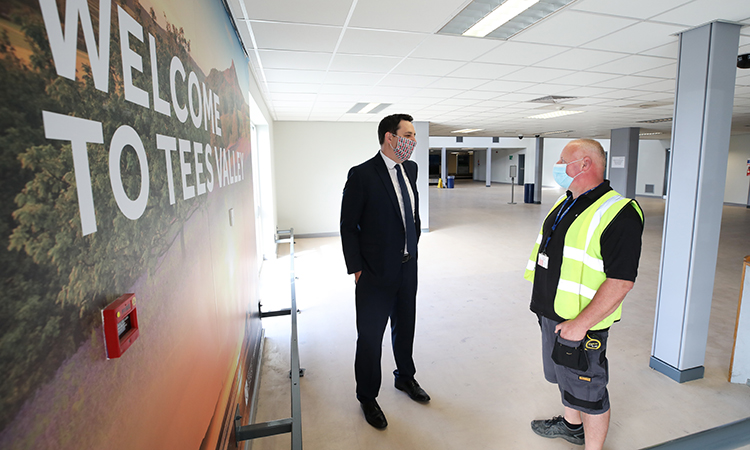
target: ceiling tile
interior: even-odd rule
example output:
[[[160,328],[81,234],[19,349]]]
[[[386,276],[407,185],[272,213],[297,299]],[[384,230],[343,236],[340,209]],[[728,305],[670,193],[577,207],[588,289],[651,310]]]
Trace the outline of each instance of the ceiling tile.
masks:
[[[683,27],[671,25],[642,22],[632,26],[616,32],[604,37],[583,45],[584,48],[614,51],[634,53],[640,53],[652,48],[677,41],[677,37],[672,34],[685,30]]]
[[[502,80],[530,82],[546,82],[574,73],[573,71],[561,69],[556,69],[532,67],[526,67],[503,77]]]
[[[474,91],[488,91],[501,93],[504,92],[513,92],[517,90],[529,87],[535,84],[530,82],[523,82],[504,80],[499,80],[495,81],[492,81],[478,87]]]
[[[564,52],[551,57],[534,65],[541,67],[557,68],[575,70],[584,70],[627,56],[626,54],[593,50],[581,49],[576,48]]]
[[[619,75],[590,72],[577,72],[559,78],[555,80],[555,84],[562,84],[578,86],[587,86],[604,81],[613,79],[618,77]]]
[[[495,98],[502,93],[499,92],[471,90],[467,91],[460,92],[454,95],[455,98],[473,99],[482,100],[486,100]]]
[[[673,64],[671,59],[651,57],[649,56],[633,55],[597,66],[591,68],[591,70],[596,72],[617,74],[627,75]]]
[[[636,73],[637,75],[642,76],[657,77],[673,79],[676,77],[677,69],[677,63],[673,63],[665,66]]]
[[[326,72],[322,71],[296,70],[280,69],[270,69],[265,70],[266,78],[269,83],[273,82],[290,83],[322,83],[325,78]]]
[[[449,98],[451,99],[443,100],[437,104],[445,105],[464,106],[468,106],[472,105],[479,106],[479,101],[475,99],[471,99]]]
[[[652,83],[642,85],[638,86],[638,90],[645,90],[655,92],[674,92],[676,84],[676,82],[673,78],[672,80],[663,80]]]
[[[420,44],[425,40],[425,36],[418,34],[375,30],[347,29],[338,49],[338,53],[356,54],[366,56],[395,56],[404,57],[408,55]]]
[[[601,82],[596,84],[595,87],[622,89],[632,88],[662,80],[656,78],[633,76],[622,76],[614,79]]]
[[[250,4],[246,4],[245,10],[248,14],[248,19],[289,22],[343,26],[351,5],[351,0],[317,0],[313,2],[301,2],[297,0],[278,0],[262,2],[255,1]],[[237,8],[234,13],[241,15],[243,9]]]
[[[619,0],[583,0],[575,3],[570,8],[574,10],[587,11],[634,18],[646,19],[674,8],[693,0],[629,0],[625,1]]]
[[[343,72],[334,72],[330,71],[327,75],[324,81],[325,84],[345,85],[374,86],[379,80],[383,78],[383,75],[379,74],[367,73]]]
[[[651,93],[642,93],[629,98],[636,101],[673,101],[674,97],[667,92],[653,92]]]
[[[389,30],[416,31],[428,33],[433,33],[437,31],[455,15],[465,4],[465,0],[412,0],[405,2],[401,0],[359,0],[351,19],[350,26],[355,27],[385,29]]]
[[[259,49],[315,51],[328,52],[333,51],[341,31],[340,27],[261,22],[251,22],[252,27],[256,40]],[[305,36],[304,40],[298,37]]]
[[[258,50],[264,69],[290,69],[313,70],[326,70],[331,59],[333,53],[320,53],[292,51]]]
[[[483,62],[518,65],[531,65],[548,58],[563,52],[568,48],[536,44],[508,41],[502,45],[478,58],[474,61]]]
[[[402,58],[395,57],[352,55],[337,53],[330,66],[330,70],[337,71],[359,72],[382,73],[387,73],[400,62]]]
[[[557,95],[579,97],[594,97],[603,94],[612,90],[613,89],[607,88],[596,87],[588,86],[565,86],[565,88],[558,91]],[[575,99],[570,101],[574,103],[579,102],[579,99]]]
[[[450,98],[458,95],[463,93],[465,91],[454,89],[441,89],[425,88],[413,92],[411,95],[415,97],[427,97],[441,99]]]
[[[516,66],[508,65],[472,62],[464,64],[454,71],[450,73],[450,77],[455,77],[478,78],[482,79],[493,80],[513,72],[522,68],[524,66]]]
[[[431,84],[429,88],[436,88],[440,89],[444,88],[451,89],[472,89],[476,87],[486,83],[487,80],[476,79],[444,77]]]
[[[371,88],[368,86],[355,85],[333,84],[322,84],[319,90],[320,93],[329,94],[357,95],[361,95],[369,92]]]
[[[436,60],[430,59],[407,58],[394,68],[391,73],[396,74],[418,75],[435,76],[444,76],[461,67],[462,63],[457,61]]]
[[[401,97],[405,97],[411,95],[415,92],[415,88],[411,87],[405,87],[385,86],[379,85],[373,87],[369,89],[369,93],[373,95],[379,95]]]
[[[390,74],[383,79],[378,85],[384,86],[407,87],[425,87],[436,81],[439,77],[410,75]]]
[[[748,18],[749,9],[747,0],[696,0],[656,16],[652,18],[653,20],[678,24],[689,27],[693,27],[717,20],[736,21],[742,20]]]
[[[273,93],[309,93],[316,94],[321,85],[318,84],[290,83],[268,83],[269,90]]]
[[[618,17],[606,16],[577,11],[565,10],[546,19],[513,37],[514,41],[546,44],[553,42],[557,45],[576,47],[592,40],[597,39],[623,28],[635,24],[636,20]]]
[[[551,95],[559,95],[563,91],[571,89],[570,86],[557,85],[548,83],[540,83],[515,91],[519,93],[529,94],[535,97],[541,97]]]
[[[417,48],[411,56],[415,57],[437,59],[443,59],[463,61],[470,61],[501,45],[502,41],[497,40],[476,38],[460,36],[451,36],[434,34],[427,37]]]
[[[274,100],[276,107],[282,106],[286,104],[285,102],[290,102],[290,105],[301,105],[312,106],[312,102],[316,99],[316,94],[288,93],[272,93],[270,97]]]
[[[650,49],[640,53],[641,55],[671,58],[675,60],[677,59],[679,51],[679,44],[678,40],[676,40],[668,44]]]

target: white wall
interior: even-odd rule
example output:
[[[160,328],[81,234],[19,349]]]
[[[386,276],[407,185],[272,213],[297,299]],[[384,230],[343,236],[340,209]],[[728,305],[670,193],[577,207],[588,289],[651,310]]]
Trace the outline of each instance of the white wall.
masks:
[[[376,123],[308,122],[276,122],[274,129],[274,142],[278,227],[283,228],[294,228],[296,235],[338,233],[342,192],[350,168],[374,156],[379,150]]]
[[[750,134],[734,136],[730,139],[726,186],[725,190],[724,201],[728,203],[743,204],[750,204],[748,201],[748,193],[750,185],[750,176],[746,176],[747,170],[747,164],[750,159]]]
[[[315,122],[274,122],[272,136],[275,168],[277,224],[279,228],[295,227],[295,234],[338,234],[341,195],[349,168],[374,156],[378,152],[377,123]],[[421,204],[420,213],[424,230],[429,228],[429,214],[428,163],[429,148],[442,147],[457,148],[486,146],[488,141],[497,148],[497,157],[493,157],[492,182],[510,182],[508,155],[514,154],[513,163],[517,164],[518,153],[526,152],[526,182],[533,182],[535,139],[500,138],[500,143],[492,144],[490,138],[465,138],[463,144],[456,144],[454,137],[431,137],[427,140],[420,138],[428,134],[427,122],[415,122],[418,134],[418,146],[412,157],[419,165],[418,186]],[[750,178],[745,175],[750,152],[750,135],[732,136],[730,143],[725,202],[743,204],[747,203]],[[655,184],[655,195],[660,195],[663,184],[664,162],[664,149],[670,144],[666,141],[641,140],[639,144],[639,159],[636,193],[643,196],[646,184]],[[551,169],[558,159],[563,148],[571,139],[546,138],[544,144],[543,187],[557,187]],[[475,179],[485,180],[484,152],[476,151],[474,166]],[[599,139],[605,151],[609,151],[609,139]]]
[[[375,156],[380,149],[377,133],[378,123],[320,122],[276,122],[274,129],[278,223],[279,228],[293,227],[296,235],[333,235],[339,233],[341,198],[349,169]],[[429,161],[429,139],[419,139],[429,135],[429,126],[428,122],[414,122],[418,144],[411,158],[419,165],[418,188],[420,196],[420,214],[423,230],[429,226],[429,191],[428,187]]]
[[[492,155],[491,182],[507,183],[511,183],[510,172],[510,165],[516,165],[518,171],[519,161],[519,155],[523,154],[526,155],[525,169],[525,183],[533,182],[533,174],[529,167],[533,167],[529,162],[528,152],[526,148],[493,148]],[[486,181],[486,151],[475,151],[474,170],[474,179],[480,181]],[[518,177],[514,182],[518,183]],[[528,181],[531,176],[532,181]],[[508,157],[513,156],[512,160]]]
[[[543,172],[542,187],[559,187],[553,178],[552,168],[557,162],[563,149],[572,139],[546,138],[544,141]],[[609,152],[610,143],[610,139],[596,139],[602,146],[606,152]]]
[[[666,150],[670,145],[670,141],[666,140],[640,140],[639,145],[638,162],[636,182],[636,195],[659,196],[665,195],[664,188],[664,168],[666,160]],[[645,187],[646,184],[654,184],[654,192],[651,194],[646,194]]]

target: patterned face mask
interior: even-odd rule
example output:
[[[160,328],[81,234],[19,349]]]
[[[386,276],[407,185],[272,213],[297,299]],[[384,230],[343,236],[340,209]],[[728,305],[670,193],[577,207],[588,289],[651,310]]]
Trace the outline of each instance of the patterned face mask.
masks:
[[[395,155],[399,160],[401,162],[408,160],[412,154],[414,149],[416,145],[416,141],[399,136],[394,135],[399,139],[395,148],[391,145]]]

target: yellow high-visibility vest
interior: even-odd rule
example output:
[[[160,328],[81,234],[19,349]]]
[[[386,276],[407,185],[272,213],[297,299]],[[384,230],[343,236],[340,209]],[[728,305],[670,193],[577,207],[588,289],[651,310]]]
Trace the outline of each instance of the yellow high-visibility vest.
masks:
[[[554,301],[555,314],[566,320],[574,319],[591,301],[599,288],[606,279],[601,252],[601,237],[604,231],[624,207],[632,202],[643,222],[643,213],[637,202],[622,196],[612,189],[603,195],[577,217],[567,230],[564,241],[563,257],[558,284]],[[539,249],[543,236],[544,221],[525,271],[524,278],[533,282]],[[622,303],[616,311],[590,329],[599,330],[607,328],[621,317]],[[561,196],[547,216],[564,200],[566,196]]]

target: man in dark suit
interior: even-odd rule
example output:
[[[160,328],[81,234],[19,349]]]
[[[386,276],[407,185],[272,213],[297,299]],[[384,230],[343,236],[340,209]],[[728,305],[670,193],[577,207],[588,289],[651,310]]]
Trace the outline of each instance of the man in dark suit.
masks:
[[[348,272],[355,275],[356,321],[358,335],[355,360],[356,393],[367,422],[375,428],[382,429],[387,426],[387,421],[376,400],[381,385],[381,367],[382,341],[387,321],[390,317],[392,347],[397,368],[394,372],[396,388],[405,392],[415,401],[426,403],[431,399],[414,379],[415,367],[412,356],[414,335],[417,282],[417,244],[420,234],[419,199],[416,185],[417,163],[408,160],[416,144],[416,136],[411,115],[395,114],[382,119],[377,130],[381,149],[372,159],[350,169],[343,193],[340,228],[343,250]]]

